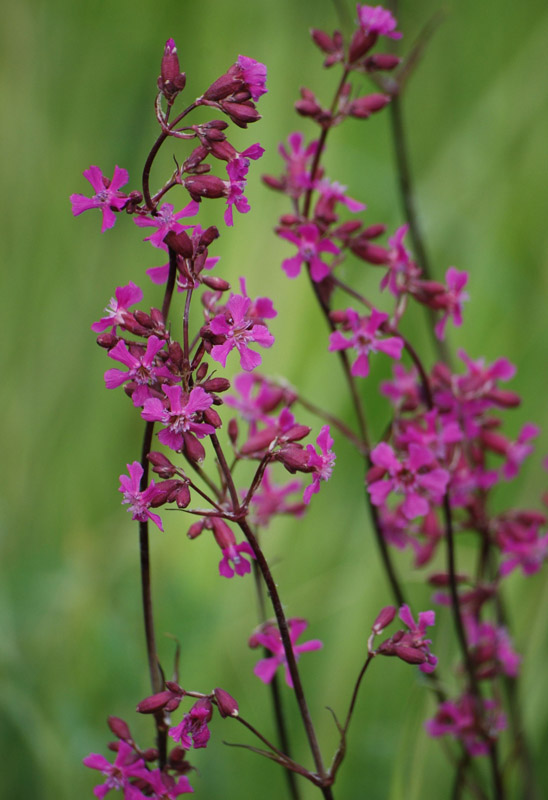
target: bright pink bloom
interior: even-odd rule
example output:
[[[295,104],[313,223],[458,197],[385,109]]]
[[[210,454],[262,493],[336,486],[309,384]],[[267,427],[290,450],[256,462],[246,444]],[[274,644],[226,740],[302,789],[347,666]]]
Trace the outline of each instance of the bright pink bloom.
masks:
[[[274,656],[259,660],[254,669],[254,674],[265,683],[271,682],[277,669],[280,665],[284,665],[286,682],[289,687],[293,689],[293,682],[288,668],[282,640],[277,626],[272,623],[265,623],[259,632],[253,634],[249,642],[251,647],[261,646],[271,651]],[[288,619],[289,634],[292,648],[297,661],[301,653],[321,649],[324,644],[319,640],[311,640],[298,645],[294,644],[308,626],[307,620],[298,618]]]
[[[103,219],[101,232],[104,232],[115,225],[116,217],[114,211],[123,209],[127,202],[128,196],[118,191],[129,181],[128,171],[115,165],[114,174],[112,180],[107,179],[97,166],[92,166],[82,174],[90,183],[95,191],[95,195],[91,198],[78,194],[71,195],[72,210],[74,217],[92,208],[101,208]]]
[[[247,371],[251,371],[260,364],[262,360],[259,354],[250,349],[249,344],[255,342],[261,346],[267,348],[271,347],[274,342],[274,338],[265,325],[255,324],[249,313],[252,303],[248,296],[236,295],[232,294],[226,305],[226,311],[212,319],[209,326],[213,334],[226,337],[224,343],[212,347],[210,356],[224,367],[229,353],[234,347],[239,351],[241,368]]]
[[[521,656],[514,650],[508,633],[505,628],[496,626],[490,623],[477,620],[474,616],[467,614],[464,618],[467,638],[471,653],[471,657],[476,668],[478,678],[491,678],[497,673],[502,673],[511,677],[517,677],[521,660]]]
[[[223,400],[228,406],[237,409],[241,417],[250,424],[250,433],[255,434],[258,422],[270,423],[272,419],[267,415],[280,403],[284,396],[284,390],[278,387],[274,387],[259,376],[241,372],[233,381],[233,385],[239,395],[226,395]]]
[[[326,252],[337,254],[341,251],[330,239],[321,237],[320,231],[314,223],[308,223],[298,226],[297,233],[283,229],[278,231],[278,235],[296,245],[298,249],[298,255],[283,261],[282,266],[289,278],[295,278],[300,274],[302,263],[310,264],[310,273],[313,281],[320,282],[330,273],[330,267],[320,257],[321,253]]]
[[[118,325],[123,326],[125,317],[130,306],[141,301],[143,297],[143,292],[137,285],[130,281],[128,285],[123,287],[118,287],[115,291],[115,298],[111,298],[109,306],[105,309],[107,316],[92,324],[91,329],[95,332],[99,333],[111,327],[114,334]]]
[[[178,233],[193,226],[183,226],[178,221],[179,219],[196,216],[199,210],[199,202],[192,200],[179,212],[174,214],[174,206],[168,203],[164,203],[159,210],[156,216],[139,216],[134,218],[135,224],[139,227],[156,227],[156,232],[145,238],[145,241],[149,241],[156,247],[162,247],[166,235],[171,231]]]
[[[228,227],[233,225],[233,206],[241,213],[247,213],[250,209],[249,203],[244,193],[249,167],[249,158],[255,160],[261,157],[265,151],[259,144],[255,144],[244,152],[228,162],[226,167],[229,179],[227,187],[227,208],[224,215],[224,220]]]
[[[288,149],[284,144],[280,144],[278,150],[286,163],[286,172],[280,182],[284,192],[293,198],[298,198],[311,187],[310,172],[311,165],[318,148],[318,141],[314,140],[305,147],[303,133],[296,132],[289,135],[288,140],[289,145]]]
[[[373,476],[368,486],[372,504],[376,506],[382,506],[391,492],[405,494],[405,500],[402,507],[403,514],[410,520],[428,513],[430,506],[430,502],[439,503],[445,493],[450,476],[446,470],[439,467],[435,457],[429,449],[420,445],[411,443],[408,450],[409,456],[400,462],[396,457],[393,448],[385,442],[382,442],[371,451],[371,460],[380,470],[370,470]]]
[[[546,525],[546,517],[538,512],[534,511],[516,511],[501,515],[492,522],[496,541],[503,554],[507,557],[500,567],[501,575],[506,576],[519,566],[525,575],[530,575],[536,573],[548,555],[548,534],[540,536],[540,527]]]
[[[290,514],[300,518],[304,512],[306,507],[303,501],[287,503],[287,496],[301,490],[303,484],[298,480],[291,481],[284,486],[277,485],[270,480],[271,469],[267,468],[264,473],[259,489],[254,493],[251,503],[252,520],[254,524],[266,527],[269,523],[272,517],[278,514]]]
[[[399,617],[410,630],[406,631],[401,630],[380,645],[376,652],[378,655],[395,656],[408,663],[419,665],[419,669],[428,674],[434,670],[438,660],[430,651],[431,640],[424,638],[427,627],[433,626],[435,622],[435,613],[431,611],[420,612],[418,625],[415,621],[408,606],[404,604],[399,611]]]
[[[468,281],[468,273],[464,271],[459,271],[451,266],[446,273],[447,291],[435,300],[444,311],[444,316],[435,324],[435,333],[438,339],[443,340],[445,332],[445,327],[449,318],[452,317],[455,326],[462,326],[462,303],[469,299],[469,294],[463,290]]]
[[[251,95],[253,101],[257,102],[261,96],[267,92],[266,85],[267,69],[265,65],[249,57],[239,55],[236,63],[241,70],[242,74],[242,78],[246,85]]]
[[[382,280],[380,284],[381,289],[388,288],[396,298],[401,294],[408,291],[414,280],[419,277],[420,271],[403,244],[403,240],[408,230],[409,226],[405,225],[400,227],[388,241],[390,248],[388,255],[388,271]]]
[[[158,435],[159,441],[174,451],[180,450],[183,446],[183,433],[189,432],[200,438],[215,433],[215,428],[209,424],[196,421],[196,416],[211,406],[214,399],[200,387],[194,387],[189,394],[184,394],[181,385],[163,385],[162,389],[167,397],[169,404],[167,408],[159,398],[150,398],[145,401],[141,415],[145,420],[162,422],[166,426]]]
[[[319,216],[322,210],[325,206],[332,208],[338,203],[343,203],[351,212],[355,213],[363,211],[368,207],[364,204],[354,199],[345,194],[346,187],[337,182],[333,182],[326,178],[314,182],[314,188],[320,193],[320,199],[316,208],[316,212]]]
[[[142,355],[136,357],[130,351],[124,341],[120,340],[108,353],[109,357],[122,363],[129,367],[127,372],[114,368],[106,371],[104,376],[107,389],[117,388],[127,381],[135,382],[137,386],[132,395],[133,404],[137,407],[142,406],[147,398],[151,396],[149,386],[153,385],[162,380],[169,379],[174,377],[165,366],[154,366],[155,358],[159,351],[163,349],[165,342],[154,335],[147,340],[146,352]]]
[[[193,789],[185,775],[180,776],[176,784],[174,778],[158,769],[149,772],[147,780],[154,793],[153,800],[174,800],[182,794],[189,793],[193,793]]]
[[[381,394],[388,398],[397,409],[403,411],[409,411],[414,410],[421,404],[420,388],[420,384],[417,371],[415,367],[408,369],[401,364],[395,364],[393,368],[393,380],[382,382],[380,388]]]
[[[401,358],[403,343],[402,339],[398,337],[390,337],[380,338],[379,328],[389,319],[389,315],[373,309],[370,316],[361,316],[354,310],[350,308],[345,311],[347,323],[342,328],[350,333],[350,337],[346,338],[340,330],[332,332],[329,339],[329,351],[339,351],[353,347],[359,355],[352,365],[351,372],[353,376],[367,377],[369,373],[369,352],[383,352],[392,358],[397,359]]]
[[[84,766],[101,771],[108,779],[102,784],[94,788],[93,793],[100,800],[112,789],[123,790],[125,800],[147,800],[139,789],[129,782],[131,778],[138,778],[148,781],[149,773],[145,766],[144,760],[138,757],[131,746],[121,739],[118,743],[118,749],[114,763],[112,764],[100,754],[93,753],[83,759]]]
[[[361,28],[365,34],[370,34],[383,35],[393,39],[398,39],[402,37],[402,33],[394,31],[398,23],[389,11],[380,6],[375,7],[366,5],[357,4],[358,21]]]
[[[213,709],[212,703],[206,698],[202,698],[197,701],[187,714],[185,714],[180,724],[177,726],[170,728],[169,733],[174,740],[180,743],[185,750],[190,750],[192,746],[196,749],[206,747],[210,737],[210,732],[206,724],[211,720]]]
[[[237,544],[233,531],[222,518],[212,517],[208,521],[209,525],[213,531],[214,537],[222,552],[223,557],[219,564],[219,573],[222,577],[231,578],[236,574],[242,576],[250,572],[251,568],[250,562],[242,556],[242,552],[254,560],[255,556],[254,551],[247,542]]]
[[[153,480],[144,491],[140,491],[140,484],[143,473],[143,467],[137,460],[131,464],[127,464],[129,475],[121,475],[119,491],[123,493],[123,497],[122,504],[129,504],[128,512],[132,513],[132,519],[144,522],[150,519],[156,524],[159,530],[163,532],[162,522],[160,516],[149,511],[149,508],[157,493],[157,488]]]
[[[317,439],[317,443],[320,449],[319,454],[316,450],[313,445],[309,444],[306,449],[309,456],[307,467],[315,469],[312,475],[312,483],[305,490],[303,496],[304,503],[309,504],[311,500],[312,495],[319,492],[321,480],[326,481],[331,477],[336,457],[335,453],[331,449],[334,443],[330,433],[330,428],[328,424],[322,427]]]
[[[468,752],[473,756],[487,755],[489,751],[489,739],[494,740],[499,732],[506,728],[506,716],[498,710],[495,701],[486,699],[482,701],[482,714],[478,715],[476,707],[477,700],[471,695],[465,694],[456,701],[446,701],[441,703],[434,718],[425,722],[425,728],[428,734],[433,737],[439,737],[449,734],[462,741]],[[482,728],[489,731],[489,738],[482,732]],[[483,727],[482,720],[478,716],[483,717]]]

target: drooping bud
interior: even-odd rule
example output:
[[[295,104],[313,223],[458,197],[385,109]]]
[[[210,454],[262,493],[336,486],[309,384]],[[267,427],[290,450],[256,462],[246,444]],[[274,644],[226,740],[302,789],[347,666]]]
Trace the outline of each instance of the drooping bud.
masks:
[[[213,392],[217,393],[227,391],[230,387],[230,382],[228,379],[220,377],[214,377],[204,382],[202,385],[205,390],[209,392]]]
[[[177,470],[176,468],[164,454],[155,451],[148,454],[147,458],[152,465],[153,472],[166,479],[172,477],[176,474]]]
[[[230,284],[225,280],[217,276],[209,276],[209,275],[202,278],[202,282],[210,288],[216,291],[224,292],[230,290]]]
[[[349,50],[349,62],[353,63],[365,55],[373,46],[377,40],[377,34],[373,33],[366,33],[361,29],[357,29],[352,38]]]
[[[364,64],[367,71],[378,71],[376,70],[388,71],[392,70],[401,63],[401,58],[391,54],[375,54],[366,58]]]
[[[219,712],[223,718],[230,716],[235,717],[239,715],[239,707],[237,702],[229,693],[224,690],[219,688],[215,688],[213,693],[218,706]]]

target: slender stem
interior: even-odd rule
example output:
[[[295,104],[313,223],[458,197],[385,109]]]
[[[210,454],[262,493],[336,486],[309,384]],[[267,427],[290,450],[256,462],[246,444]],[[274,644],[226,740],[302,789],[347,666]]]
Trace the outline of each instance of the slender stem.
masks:
[[[237,491],[232,477],[231,472],[216,434],[211,434],[210,438],[216,453],[219,464],[227,485],[232,502],[233,510],[236,515],[240,510],[240,505]]]
[[[164,324],[167,320],[167,317],[171,303],[176,280],[177,268],[177,256],[174,250],[170,247],[168,247],[169,259],[169,268],[168,277],[162,307],[162,316],[164,320]]]
[[[366,660],[361,669],[355,684],[349,706],[344,725],[340,729],[340,733],[341,737],[340,744],[335,755],[329,772],[334,781],[338,769],[343,761],[346,749],[346,736],[355,706],[362,681],[366,671],[374,656],[374,653],[369,653]]]

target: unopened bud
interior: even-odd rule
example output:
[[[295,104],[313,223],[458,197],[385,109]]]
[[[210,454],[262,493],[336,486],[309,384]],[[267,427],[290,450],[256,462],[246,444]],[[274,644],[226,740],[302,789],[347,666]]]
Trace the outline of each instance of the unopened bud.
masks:
[[[233,445],[236,445],[237,440],[238,436],[238,424],[236,418],[231,418],[228,424],[228,433],[230,440]]]
[[[220,236],[217,226],[210,226],[203,232],[200,238],[199,243],[200,246],[207,247],[216,239]]]
[[[217,393],[227,391],[230,387],[230,382],[228,379],[220,377],[214,377],[216,378],[211,378],[203,383],[202,385],[205,390],[209,392],[213,392]]]
[[[357,29],[352,38],[349,50],[349,62],[352,63],[365,55],[374,45],[378,38],[376,33],[370,33],[366,34],[362,29]]]
[[[197,438],[188,432],[184,432],[183,435],[185,455],[192,461],[199,462],[203,461],[205,457],[205,450],[202,444],[198,440]]]
[[[128,726],[126,722],[120,718],[113,716],[108,716],[108,724],[110,729],[115,736],[122,740],[127,741],[131,741],[132,737]]]
[[[224,292],[230,290],[230,284],[225,280],[217,276],[209,276],[209,275],[202,278],[202,282],[210,288],[216,291]]]
[[[213,693],[220,713],[223,718],[230,716],[234,717],[239,715],[239,709],[237,701],[227,692],[221,688],[216,688]]]
[[[147,458],[152,465],[153,472],[154,472],[163,478],[170,478],[177,473],[176,468],[164,454],[155,451],[148,454]]]
[[[350,103],[349,110],[349,114],[356,118],[366,118],[385,107],[391,100],[390,95],[375,93],[358,98]]]
[[[212,175],[200,175],[198,176],[190,176],[183,180],[182,184],[189,192],[193,198],[198,199],[201,197],[206,197],[211,199],[225,196],[227,191],[225,182],[216,176]]]
[[[381,634],[386,627],[392,622],[396,615],[397,609],[393,606],[387,606],[380,611],[372,627],[372,632],[377,635]]]
[[[169,231],[163,241],[176,253],[186,258],[191,258],[194,250],[192,241],[186,232],[182,231],[178,233],[174,231]]]
[[[400,57],[390,54],[375,54],[371,56],[368,56],[365,62],[365,68],[369,71],[374,71],[378,70],[387,71],[393,70],[401,61]]]
[[[203,413],[204,418],[206,422],[217,428],[221,427],[222,421],[218,413],[211,407],[205,409]]]
[[[241,103],[223,102],[222,105],[223,110],[229,115],[233,122],[241,127],[245,127],[248,123],[252,123],[259,120],[261,118],[255,107],[252,103]]]

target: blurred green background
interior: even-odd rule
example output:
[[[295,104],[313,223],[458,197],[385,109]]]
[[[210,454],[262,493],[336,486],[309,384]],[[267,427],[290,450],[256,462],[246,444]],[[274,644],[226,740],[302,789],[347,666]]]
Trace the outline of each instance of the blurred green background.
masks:
[[[328,102],[337,77],[321,71],[321,56],[309,41],[308,28],[332,29],[339,23],[332,0],[262,3],[253,0],[166,0],[162,3],[96,0],[92,3],[22,0],[6,9],[0,37],[3,126],[2,203],[4,472],[0,510],[0,750],[3,760],[1,795],[12,800],[69,800],[91,797],[97,775],[80,764],[89,751],[105,753],[107,714],[125,717],[143,745],[151,733],[150,719],[137,718],[132,709],[149,690],[141,622],[136,527],[119,504],[118,477],[126,462],[138,458],[142,424],[121,392],[105,392],[102,375],[108,364],[90,329],[117,286],[132,279],[145,287],[150,304],[161,301],[143,271],[162,262],[129,219],[122,218],[103,236],[98,211],[73,219],[68,195],[90,190],[80,173],[94,163],[111,176],[115,163],[129,170],[134,189],[157,127],[152,107],[164,40],[173,35],[188,77],[187,98],[197,96],[242,53],[269,65],[268,93],[259,104],[264,120],[233,137],[240,149],[258,140],[267,148],[261,163],[252,165],[248,196],[253,210],[221,235],[219,273],[233,281],[246,274],[249,293],[273,296],[280,317],[271,325],[278,342],[264,359],[266,372],[285,376],[320,404],[352,420],[337,361],[326,352],[326,332],[304,280],[287,282],[279,263],[293,251],[271,233],[285,200],[260,185],[259,174],[281,172],[276,144],[297,128],[315,136],[313,125],[295,115],[291,106],[304,84]],[[471,273],[464,328],[450,331],[449,344],[490,360],[506,354],[520,369],[512,387],[524,395],[508,426],[513,435],[527,419],[546,427],[547,244],[546,143],[548,139],[548,12],[543,1],[449,0],[446,19],[429,46],[406,92],[404,104],[420,211],[437,276],[452,264]],[[325,650],[302,658],[303,675],[324,751],[329,754],[337,739],[327,704],[342,714],[360,665],[368,629],[379,608],[391,601],[363,506],[362,465],[345,443],[337,440],[337,469],[300,524],[282,520],[271,526],[266,543],[288,614],[310,618],[309,636],[324,639]],[[251,579],[225,581],[217,577],[218,551],[210,538],[186,540],[187,518],[165,513],[165,534],[152,533],[153,572],[160,654],[168,669],[173,653],[172,633],[182,644],[181,679],[185,687],[206,691],[220,685],[238,697],[243,714],[271,731],[267,692],[251,672],[258,655],[245,646],[256,619]],[[336,798],[448,798],[452,774],[438,742],[427,740],[421,724],[435,706],[413,669],[395,660],[372,664],[352,727],[349,751],[336,792]],[[515,573],[506,584],[515,645],[523,652],[523,710],[544,796],[548,795],[545,749],[548,744],[548,652],[546,572],[527,579]],[[352,121],[332,133],[326,163],[330,177],[348,185],[350,195],[368,203],[367,221],[402,224],[387,113],[364,123]],[[192,779],[197,797],[284,797],[285,784],[279,768],[247,752],[226,748],[220,740],[245,741],[239,728],[215,720],[210,747],[191,755],[200,772]],[[516,479],[496,496],[499,505],[536,505],[547,484],[541,462],[548,440],[544,431],[535,454]],[[433,0],[402,1],[400,16],[404,50],[441,5]],[[395,556],[416,610],[430,607],[429,592],[406,552]],[[440,611],[432,649],[447,663],[443,673],[452,689],[453,634],[448,614]],[[379,362],[364,389],[377,435],[387,421],[375,387],[388,368]],[[407,329],[429,362],[432,355],[421,313],[409,318]],[[360,263],[347,263],[344,276],[367,291],[378,281]],[[309,761],[289,691],[284,691],[296,754]],[[171,167],[171,155],[186,152],[175,142],[158,161],[157,183]],[[223,208],[210,202],[201,212],[202,224],[220,221]],[[463,543],[459,563],[465,566],[474,553]],[[305,784],[304,799],[319,794]]]

